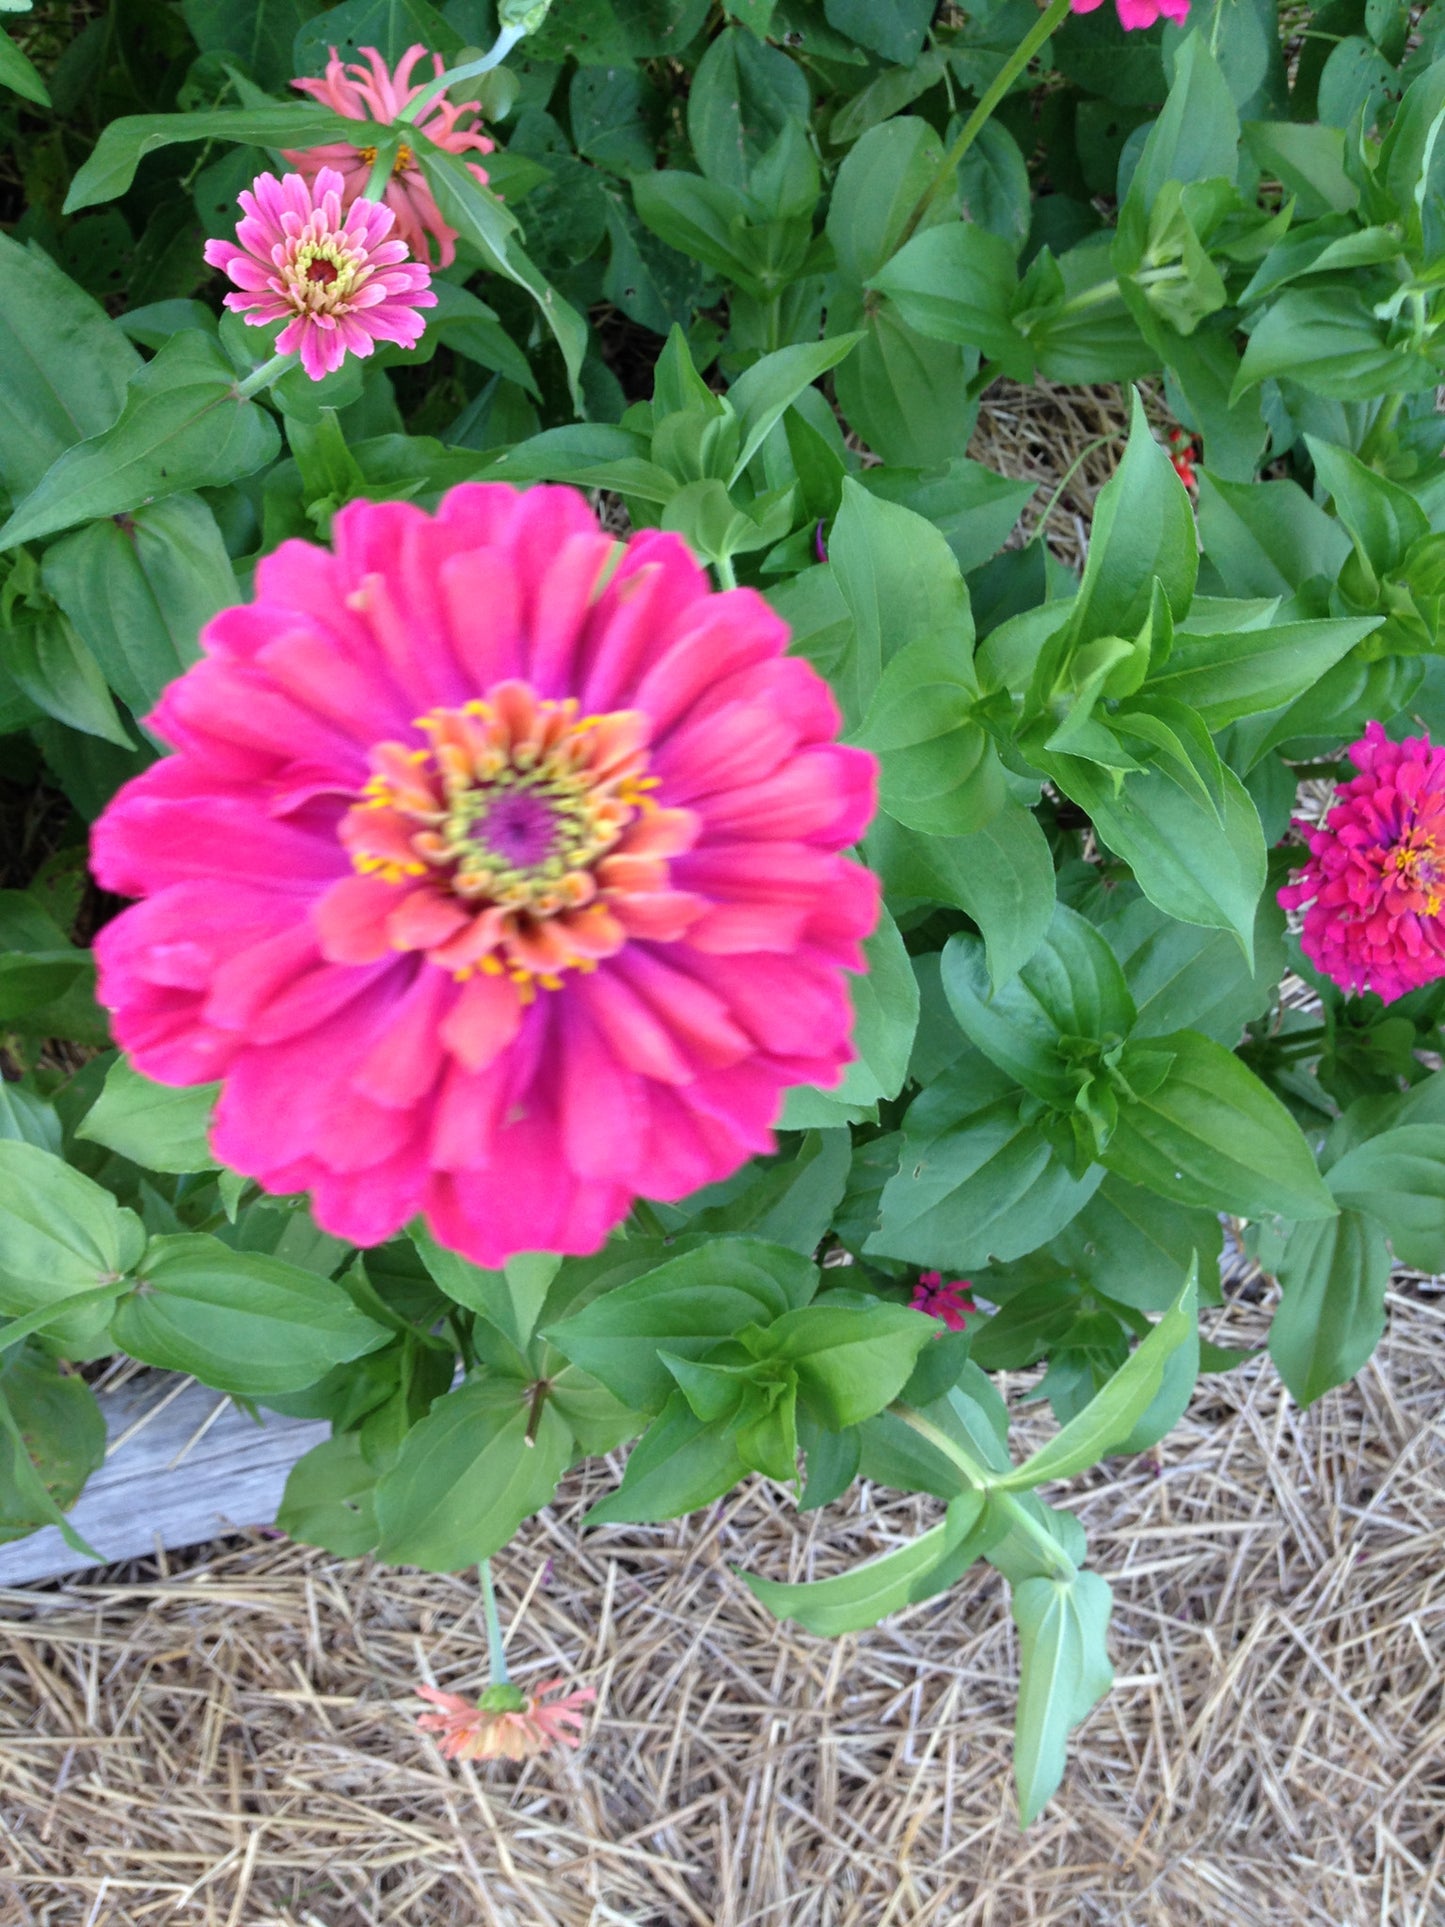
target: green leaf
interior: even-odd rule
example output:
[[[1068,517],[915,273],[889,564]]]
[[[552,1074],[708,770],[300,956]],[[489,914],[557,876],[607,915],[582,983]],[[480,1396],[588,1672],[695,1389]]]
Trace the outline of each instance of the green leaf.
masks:
[[[537,480],[566,481],[584,487],[608,488],[650,503],[665,504],[678,489],[678,480],[671,472],[648,459],[648,442],[634,432],[605,423],[581,423],[540,433],[499,454],[486,471],[487,477],[522,483]]]
[[[119,414],[130,377],[142,366],[141,358],[103,309],[61,272],[39,247],[26,248],[0,233],[0,484],[15,500],[24,496],[71,444],[102,432]]]
[[[1245,956],[1249,958],[1258,905],[1265,878],[1265,846],[1257,809],[1242,783],[1227,766],[1205,767],[1199,776],[1214,792],[1209,802],[1181,784],[1168,769],[1156,766],[1124,775],[1117,792],[1110,773],[1084,758],[1043,751],[1037,759],[1070,798],[1088,812],[1101,839],[1130,866],[1141,889],[1163,912],[1184,922],[1233,931]]]
[[[1288,288],[1268,306],[1248,340],[1234,394],[1270,378],[1288,378],[1314,394],[1346,401],[1358,401],[1391,393],[1435,386],[1436,372],[1428,360],[1388,341],[1385,325],[1374,315],[1369,297],[1353,286],[1327,286],[1316,288]]]
[[[219,486],[254,472],[271,460],[279,448],[279,433],[271,416],[254,402],[237,398],[233,371],[217,341],[197,330],[176,336],[131,379],[120,416],[112,427],[62,454],[0,530],[0,546],[12,546],[95,517],[126,513],[164,496],[203,485]]]
[[[520,1352],[525,1350],[562,1261],[554,1255],[542,1253],[518,1254],[501,1271],[485,1270],[438,1243],[422,1221],[416,1221],[408,1232],[428,1272],[449,1298],[489,1319]]]
[[[855,625],[855,641],[837,692],[850,722],[858,723],[872,701],[887,662],[904,644],[927,640],[946,648],[966,650],[973,637],[967,590],[946,540],[932,525],[911,511],[879,499],[850,476],[843,482],[842,504],[833,524],[828,563]]]
[[[17,1346],[0,1358],[0,1396],[15,1424],[0,1436],[0,1542],[24,1535],[74,1504],[86,1482],[105,1460],[106,1424],[90,1386],[78,1376],[66,1373],[36,1344]]]
[[[1344,168],[1344,133],[1338,128],[1309,123],[1256,121],[1246,123],[1242,131],[1246,150],[1264,174],[1280,179],[1287,193],[1296,197],[1299,218],[1304,221],[1329,212],[1349,213],[1359,203],[1359,190]]]
[[[880,805],[894,820],[925,834],[968,835],[982,828],[1004,808],[1007,798],[1005,776],[992,740],[972,714],[979,692],[969,635],[949,639],[927,638],[907,643],[888,663],[856,738],[880,758]]]
[[[913,511],[934,524],[945,537],[962,572],[977,569],[995,555],[1017,523],[1022,510],[1037,490],[1033,482],[1002,477],[983,464],[955,455],[940,470],[893,469],[881,466],[862,469],[857,479],[872,492]]]
[[[915,207],[932,184],[943,158],[942,142],[930,123],[918,117],[897,117],[867,131],[848,153],[837,172],[825,227],[843,277],[859,289],[893,255]]]
[[[1187,1026],[1232,1049],[1239,1041],[1245,1023],[1267,1010],[1285,966],[1283,913],[1268,896],[1261,898],[1254,935],[1255,968],[1251,974],[1236,940],[1226,932],[1177,922],[1141,896],[1105,924],[1107,939],[1122,964],[1137,1010],[1134,1038],[1155,1037]]]
[[[983,943],[969,936],[951,937],[943,952],[942,984],[954,1017],[974,1044],[1025,1089],[1066,1111],[1073,1105],[1079,1076],[1061,1050],[1061,1040],[1120,1040],[1130,1033],[1137,1013],[1121,967],[1105,939],[1082,916],[1057,902],[1046,936],[1015,977],[996,987],[991,983]]]
[[[1320,677],[1381,623],[1379,616],[1360,619],[1287,622],[1211,635],[1177,631],[1166,663],[1144,685],[1144,701],[1156,696],[1175,699],[1191,706],[1212,732],[1237,720],[1282,706],[1313,687]]]
[[[1096,1165],[1081,1180],[1073,1177],[1035,1120],[1020,1115],[1020,1095],[1011,1078],[972,1052],[943,1073],[914,1101],[903,1121],[904,1141],[899,1169],[883,1189],[879,1228],[866,1242],[864,1251],[959,1271],[1020,1256],[1059,1232],[1091,1196],[1104,1174]]]
[[[1153,124],[1136,167],[1129,193],[1147,211],[1169,184],[1235,178],[1238,164],[1239,120],[1226,82],[1203,31],[1191,30],[1174,54],[1172,83],[1165,106]]]
[[[798,343],[761,358],[741,374],[726,395],[739,417],[743,436],[742,445],[727,481],[730,487],[737,482],[770,431],[801,392],[846,357],[861,338],[861,334],[835,336],[823,341]]]
[[[906,1608],[917,1595],[917,1590],[969,1534],[983,1508],[983,1494],[970,1490],[951,1501],[947,1518],[910,1543],[827,1580],[789,1585],[740,1570],[739,1575],[759,1601],[779,1619],[792,1619],[810,1633],[826,1637],[862,1630]]]
[[[687,131],[699,164],[708,178],[747,193],[755,166],[790,125],[807,121],[810,107],[809,85],[802,69],[785,54],[746,31],[728,26],[711,41],[693,76],[687,99]]]
[[[629,66],[582,65],[574,72],[569,86],[568,101],[570,121],[579,154],[616,173],[629,174],[652,170],[656,159],[656,134],[649,108],[649,90],[640,71]]]
[[[75,626],[100,665],[109,684],[135,714],[143,716],[153,706],[163,689],[198,658],[198,631],[217,611],[239,599],[235,575],[214,515],[198,495],[176,494],[118,520],[107,516],[61,539],[46,549],[42,566],[44,585]]]
[[[637,1279],[595,1299],[576,1314],[546,1328],[544,1336],[576,1364],[591,1373],[632,1410],[658,1410],[670,1396],[675,1382],[655,1352],[659,1344],[682,1358],[700,1358],[721,1339],[731,1337],[751,1323],[768,1323],[809,1300],[817,1286],[818,1273],[808,1258],[780,1246],[729,1237],[670,1260]]]
[[[918,1021],[919,1003],[917,986],[903,941],[891,916],[880,908],[878,927],[864,945],[867,972],[848,978],[854,1012],[852,1043],[856,1054],[841,1083],[828,1090],[802,1086],[789,1092],[780,1129],[825,1129],[845,1121],[857,1121],[882,1099],[894,1097],[904,1084]]]
[[[0,85],[41,107],[50,108],[51,101],[40,74],[28,57],[7,34],[0,33]]]
[[[849,426],[888,464],[934,469],[947,463],[969,444],[980,406],[969,390],[977,358],[973,351],[918,334],[888,300],[871,307],[855,301],[836,300],[828,316],[831,331],[861,328],[865,337],[835,373],[835,398]]]
[[[859,44],[902,66],[912,65],[922,50],[925,34],[934,12],[931,0],[824,0],[824,14],[828,24]]]
[[[1295,1225],[1277,1271],[1283,1294],[1271,1324],[1268,1349],[1294,1400],[1306,1406],[1326,1391],[1351,1379],[1366,1363],[1385,1327],[1385,1295],[1392,1269],[1383,1229],[1375,1219],[1350,1208],[1328,1221]]]
[[[621,1485],[589,1510],[583,1524],[654,1522],[678,1516],[712,1501],[735,1484],[747,1471],[734,1436],[734,1418],[730,1415],[708,1422],[697,1419],[680,1390],[673,1390],[661,1413],[630,1454]]]
[[[586,320],[559,295],[531,261],[515,239],[519,222],[488,188],[475,180],[461,157],[447,153],[414,132],[416,154],[443,219],[456,230],[461,241],[471,246],[488,266],[532,295],[562,354],[577,412],[585,413],[580,382],[581,366],[587,352],[589,332]]]
[[[75,1131],[78,1138],[96,1142],[147,1169],[172,1173],[193,1173],[213,1168],[217,1162],[207,1141],[210,1119],[220,1087],[217,1083],[178,1089],[158,1084],[139,1073],[124,1055],[111,1064],[100,1096]]]
[[[379,1531],[375,1513],[376,1471],[363,1454],[359,1434],[350,1431],[323,1441],[301,1457],[291,1469],[275,1523],[291,1537],[305,1544],[318,1546],[340,1558],[358,1558],[375,1547]]]
[[[871,1306],[831,1305],[826,1294],[822,1300],[784,1315],[753,1341],[759,1357],[789,1362],[796,1367],[799,1393],[825,1425],[838,1432],[856,1424],[893,1402],[907,1383],[919,1354],[936,1336],[936,1326],[919,1312],[881,1301]]]
[[[1118,470],[1100,493],[1095,510],[1083,580],[1073,610],[1071,629],[1076,644],[1107,635],[1134,636],[1149,618],[1155,576],[1160,580],[1175,618],[1183,617],[1193,596],[1198,564],[1197,542],[1190,500],[1163,447],[1155,441],[1137,393],[1133,395],[1129,440]]]
[[[57,1153],[61,1150],[62,1134],[60,1120],[53,1105],[16,1080],[4,1079],[0,1081],[0,1139],[13,1139],[33,1145],[45,1151]]]
[[[378,1556],[388,1562],[440,1572],[460,1570],[500,1551],[523,1520],[549,1501],[572,1453],[572,1436],[566,1423],[545,1396],[537,1403],[532,1388],[520,1380],[501,1378],[471,1380],[435,1401],[428,1415],[406,1434],[396,1461],[377,1484],[375,1503],[379,1533]]]
[[[28,1143],[0,1140],[0,1311],[19,1318],[121,1278],[137,1264],[145,1244],[145,1231],[133,1212],[120,1208],[110,1193],[59,1158]],[[110,1320],[110,1305],[89,1306],[46,1327],[60,1343],[80,1349],[90,1344]]]
[[[1113,1671],[1105,1645],[1113,1595],[1100,1576],[1082,1570],[1069,1582],[1043,1577],[1025,1578],[1013,1587],[1011,1608],[1020,1639],[1021,1671],[1015,1734],[1014,1763],[1021,1826],[1030,1826],[1061,1782],[1066,1762],[1066,1737],[1112,1685]]]
[[[737,191],[679,169],[637,175],[632,182],[634,206],[644,225],[673,249],[751,292],[757,291],[744,232],[748,208],[747,200]]]
[[[1046,838],[1033,812],[1010,802],[982,828],[964,837],[924,837],[880,816],[866,840],[871,861],[882,877],[890,900],[900,910],[906,901],[932,902],[964,908],[978,926],[986,945],[990,975],[995,985],[1005,984],[1035,951],[1048,928],[1054,901],[1054,866]]]
[[[697,1197],[687,1200],[683,1220],[691,1232],[706,1235],[743,1235],[782,1245],[811,1257],[825,1234],[846,1188],[851,1160],[851,1139],[846,1129],[826,1128],[807,1131],[796,1154],[753,1163],[729,1180],[703,1191],[699,1210]],[[670,1207],[655,1207],[668,1217]],[[832,1094],[817,1093],[821,1101]]]
[[[1333,1217],[1336,1207],[1298,1125],[1277,1098],[1228,1049],[1186,1029],[1157,1039],[1174,1057],[1164,1082],[1149,1095],[1121,1105],[1118,1125],[1103,1157],[1111,1170],[1174,1201],[1249,1217],[1312,1220]]]
[[[1199,524],[1205,553],[1232,596],[1289,596],[1314,577],[1335,578],[1351,549],[1347,533],[1292,480],[1255,483],[1226,482],[1207,472],[1200,475]]]
[[[1197,1258],[1201,1272],[1211,1279],[1217,1272],[1223,1233],[1217,1214],[1171,1203],[1110,1173],[1072,1222],[1053,1241],[1048,1250],[1074,1277],[1123,1305],[1142,1312],[1166,1311]]]
[[[1399,1263],[1431,1274],[1445,1270],[1445,1125],[1404,1124],[1378,1133],[1350,1150],[1327,1170],[1326,1183],[1341,1207],[1367,1213],[1383,1223]]]
[[[74,176],[62,211],[67,214],[120,197],[130,187],[139,163],[147,155],[171,144],[215,140],[275,149],[304,149],[341,141],[350,147],[389,139],[392,131],[370,122],[350,119],[309,102],[296,101],[253,108],[201,110],[183,113],[127,116],[105,125],[94,150]]]
[[[114,707],[102,670],[71,624],[61,615],[36,614],[16,621],[5,636],[4,666],[21,690],[39,709],[76,730],[98,737],[129,750],[132,742]]]
[[[1017,284],[1014,252],[1008,243],[986,229],[961,222],[928,228],[916,234],[871,277],[866,285],[894,300],[903,319],[922,335],[978,350],[1017,379],[1028,380],[1033,372],[1033,354],[1009,317]]]
[[[1370,468],[1346,450],[1313,436],[1304,436],[1318,479],[1333,500],[1334,512],[1378,575],[1398,568],[1412,544],[1430,534],[1430,519],[1412,494]]]
[[[1154,1327],[1078,1415],[1013,1471],[995,1481],[1002,1490],[1028,1489],[1055,1480],[1072,1477],[1119,1448],[1147,1412],[1159,1392],[1171,1357],[1193,1339],[1197,1345],[1197,1265],[1193,1263],[1175,1300]]]
[[[393,1335],[358,1310],[342,1286],[309,1270],[256,1253],[236,1251],[205,1233],[154,1237],[137,1267],[138,1289],[120,1302],[111,1326],[117,1345],[149,1364],[190,1373],[216,1389],[250,1399],[314,1385],[334,1366],[375,1350]]]

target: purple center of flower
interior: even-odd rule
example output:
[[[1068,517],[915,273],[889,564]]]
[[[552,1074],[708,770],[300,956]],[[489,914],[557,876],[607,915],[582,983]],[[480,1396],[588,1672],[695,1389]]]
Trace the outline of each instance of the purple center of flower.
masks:
[[[313,284],[328,285],[337,279],[338,270],[333,262],[319,258],[312,261],[307,271],[307,277]]]
[[[557,851],[559,825],[556,812],[542,796],[522,791],[494,793],[485,803],[484,813],[471,825],[470,840],[474,846],[483,846],[507,866],[530,872],[542,865]]]

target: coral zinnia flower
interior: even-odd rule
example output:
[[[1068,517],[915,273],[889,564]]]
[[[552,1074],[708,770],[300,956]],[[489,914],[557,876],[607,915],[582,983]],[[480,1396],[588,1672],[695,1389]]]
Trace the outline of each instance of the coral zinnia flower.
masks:
[[[392,74],[375,47],[359,50],[370,66],[342,64],[333,46],[324,79],[298,78],[291,85],[347,118],[391,124],[425,83],[410,84],[412,69],[427,50],[418,43],[408,49]],[[396,217],[397,233],[418,260],[428,260],[428,236],[438,243],[438,266],[447,267],[455,258],[456,231],[446,224],[410,147],[400,146],[383,199]],[[343,205],[347,206],[364,193],[378,152],[375,147],[334,143],[308,150],[284,150],[284,157],[310,179],[322,168],[334,168],[341,174]],[[432,143],[452,154],[492,152],[495,143],[463,120],[479,112],[479,101],[455,105],[441,95],[423,111],[415,124]],[[469,162],[469,170],[481,185],[489,179],[483,167]],[[433,55],[435,76],[444,72],[441,55]]]
[[[523,1250],[594,1251],[640,1195],[677,1200],[770,1148],[784,1085],[835,1083],[851,1054],[847,980],[876,917],[876,878],[841,855],[870,821],[876,765],[865,752],[836,744],[838,710],[810,665],[783,655],[789,631],[754,591],[715,592],[678,536],[645,530],[622,545],[603,533],[579,491],[469,484],[451,490],[433,518],[411,504],[353,501],[334,517],[334,552],[291,540],[258,564],[256,601],[221,612],[202,632],[203,659],[165,692],[149,723],[180,751],[124,786],[94,829],[94,866],[106,889],[144,899],[100,933],[101,990],[119,1040],[145,1074],[170,1085],[225,1079],[212,1134],[216,1156],[280,1194],[310,1190],[322,1225],[362,1246],[386,1239],[421,1211],[439,1240],[490,1268]]]
[[[1190,0],[1116,0],[1116,8],[1121,25],[1127,30],[1149,28],[1162,16],[1182,25],[1188,18]],[[1070,11],[1081,14],[1094,11],[1103,0],[1071,0]]]
[[[965,1329],[968,1315],[976,1313],[977,1308],[970,1294],[970,1280],[942,1281],[940,1271],[921,1272],[909,1307],[938,1319],[952,1332]]]
[[[1426,735],[1393,744],[1374,720],[1349,753],[1361,774],[1339,785],[1323,823],[1313,829],[1303,823],[1310,854],[1296,881],[1277,893],[1285,909],[1304,909],[1301,946],[1318,970],[1348,992],[1372,991],[1388,1002],[1445,975],[1445,749],[1435,748]]]
[[[238,196],[244,217],[236,228],[238,245],[222,240],[208,240],[204,252],[207,263],[225,270],[240,292],[225,296],[225,305],[243,314],[249,326],[262,326],[283,319],[287,324],[276,339],[278,353],[298,352],[308,376],[318,380],[340,367],[346,355],[369,356],[377,340],[414,348],[426,326],[418,310],[436,304],[427,266],[410,261],[404,243],[386,238],[394,222],[390,211],[374,202],[359,201],[343,216],[338,174],[323,168],[312,187],[296,173],[280,179],[266,172]]]
[[[549,1700],[567,1682],[559,1677],[544,1683],[529,1695],[510,1683],[490,1686],[476,1703],[424,1684],[417,1688],[418,1695],[440,1708],[440,1712],[420,1715],[416,1723],[421,1730],[440,1733],[438,1744],[444,1758],[470,1760],[500,1757],[518,1761],[557,1745],[576,1748],[586,1719],[581,1709],[596,1699],[595,1689],[589,1686]]]

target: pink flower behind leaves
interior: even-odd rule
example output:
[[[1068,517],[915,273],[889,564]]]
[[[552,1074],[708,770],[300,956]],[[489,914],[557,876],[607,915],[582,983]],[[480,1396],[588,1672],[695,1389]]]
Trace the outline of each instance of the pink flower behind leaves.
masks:
[[[1300,944],[1316,968],[1347,992],[1373,991],[1388,1003],[1445,975],[1445,749],[1433,747],[1427,735],[1393,744],[1374,720],[1349,752],[1360,774],[1339,785],[1322,825],[1298,825],[1307,835],[1309,855],[1296,880],[1278,892],[1280,904],[1288,910],[1304,910]]]
[[[323,168],[312,187],[296,173],[280,179],[266,172],[238,196],[243,212],[235,243],[212,239],[205,244],[205,261],[224,270],[240,292],[226,295],[224,303],[256,327],[284,320],[276,345],[279,353],[299,352],[305,372],[316,381],[339,368],[348,353],[369,357],[377,340],[414,348],[425,328],[419,309],[436,304],[427,266],[410,261],[404,243],[386,238],[394,222],[390,211],[371,201],[358,201],[343,216],[339,175]]]
[[[556,1698],[556,1694],[567,1682],[561,1677],[543,1683],[530,1695],[511,1684],[490,1686],[476,1703],[424,1684],[417,1688],[418,1694],[442,1710],[417,1717],[420,1730],[439,1733],[438,1745],[445,1758],[468,1760],[500,1757],[518,1761],[557,1746],[578,1748],[585,1718],[582,1708],[596,1700],[596,1690],[588,1685]]]
[[[259,562],[254,603],[221,611],[202,631],[203,658],[163,694],[150,725],[179,751],[122,788],[94,829],[93,863],[106,888],[146,900],[108,924],[97,942],[102,998],[139,1070],[171,1086],[224,1080],[212,1134],[216,1156],[279,1194],[307,1191],[325,1228],[361,1246],[386,1240],[421,1212],[439,1241],[492,1268],[519,1251],[593,1252],[639,1196],[678,1200],[769,1149],[787,1085],[836,1083],[852,1054],[848,983],[877,914],[877,879],[844,856],[873,814],[874,759],[836,741],[840,719],[826,684],[805,661],[785,656],[788,629],[753,590],[716,591],[677,535],[645,530],[618,544],[575,489],[464,484],[431,515],[408,503],[352,501],[334,517],[332,551],[292,540]]]
[[[1181,25],[1188,19],[1190,0],[1114,0],[1121,25],[1127,30],[1144,29],[1152,26],[1161,16]],[[1071,11],[1080,14],[1093,12],[1103,0],[1071,0]]]
[[[409,48],[392,73],[376,48],[360,49],[365,64],[342,64],[333,46],[324,78],[296,78],[291,85],[347,118],[392,124],[425,83],[410,84],[411,72],[427,50],[419,43]],[[455,258],[456,231],[445,222],[411,148],[401,145],[382,199],[396,217],[398,235],[418,260],[428,260],[430,236],[438,245],[438,266],[447,267]],[[364,195],[378,151],[373,146],[332,143],[308,150],[285,150],[284,157],[310,180],[323,168],[334,168],[341,175],[343,206]],[[435,145],[452,154],[490,153],[496,144],[469,123],[481,105],[476,101],[455,105],[441,95],[421,113],[415,125]],[[468,163],[469,171],[483,185],[488,173],[478,164]],[[434,77],[444,72],[441,55],[433,55]]]
[[[964,1330],[969,1315],[976,1313],[977,1309],[970,1294],[970,1280],[943,1281],[937,1270],[921,1272],[909,1307],[938,1319],[951,1331]]]

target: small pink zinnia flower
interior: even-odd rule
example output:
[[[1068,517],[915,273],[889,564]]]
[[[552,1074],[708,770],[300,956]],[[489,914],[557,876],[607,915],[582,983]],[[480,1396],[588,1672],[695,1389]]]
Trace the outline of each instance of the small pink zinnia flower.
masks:
[[[1162,16],[1182,25],[1188,19],[1190,0],[1114,0],[1121,25],[1127,30],[1149,28]],[[1093,12],[1103,0],[1071,0],[1070,10],[1079,14]]]
[[[623,545],[604,533],[578,490],[466,484],[449,491],[434,517],[407,503],[352,501],[334,517],[332,551],[293,539],[258,564],[255,602],[223,611],[202,630],[203,658],[166,691],[148,722],[177,751],[122,788],[94,829],[93,864],[106,889],[143,899],[100,932],[101,996],[139,1070],[171,1086],[224,1079],[212,1133],[216,1156],[278,1194],[310,1190],[319,1222],[359,1246],[384,1241],[421,1212],[439,1241],[492,1268],[519,1251],[593,1252],[639,1196],[678,1200],[769,1149],[786,1085],[835,1083],[853,1054],[846,972],[859,970],[877,911],[877,879],[842,854],[865,830],[874,806],[874,759],[836,741],[841,719],[826,684],[805,661],[785,656],[788,628],[752,589],[716,592],[678,535],[642,530]]]
[[[1192,491],[1198,487],[1197,476],[1194,466],[1196,451],[1192,438],[1180,427],[1169,432],[1169,460],[1186,488]]]
[[[978,1312],[971,1295],[971,1281],[961,1280],[943,1282],[939,1271],[921,1272],[909,1308],[923,1312],[939,1320],[951,1331],[964,1330],[969,1315]]]
[[[476,1703],[425,1684],[418,1686],[418,1694],[442,1710],[417,1717],[418,1728],[440,1734],[438,1744],[444,1758],[470,1760],[498,1757],[519,1761],[555,1746],[578,1747],[586,1717],[581,1709],[596,1700],[596,1690],[589,1686],[552,1698],[567,1682],[559,1677],[542,1684],[529,1695],[510,1683],[490,1686]]]
[[[425,83],[410,84],[411,72],[427,50],[419,43],[409,48],[392,74],[375,47],[359,50],[370,66],[342,64],[333,46],[324,79],[298,78],[291,85],[347,118],[392,124]],[[455,258],[456,231],[446,224],[410,146],[399,147],[383,199],[396,217],[397,233],[418,260],[428,260],[428,236],[438,242],[438,266],[447,267]],[[375,147],[333,143],[309,150],[283,150],[285,158],[310,180],[323,168],[335,168],[341,176],[344,207],[364,194],[378,152]],[[481,110],[477,101],[454,105],[443,94],[424,110],[415,124],[433,144],[452,154],[492,152],[496,143],[463,121]],[[489,179],[483,167],[469,162],[469,170],[481,185]],[[444,71],[441,55],[433,55],[434,76]]]
[[[282,319],[286,324],[275,342],[279,353],[298,351],[306,373],[316,381],[340,367],[346,355],[369,356],[377,340],[414,348],[426,326],[418,310],[436,304],[427,266],[409,260],[404,243],[386,238],[393,224],[392,212],[376,203],[358,200],[343,217],[339,175],[322,168],[313,188],[297,174],[261,176],[238,196],[243,212],[235,243],[210,239],[203,250],[207,264],[224,269],[240,292],[226,295],[224,305],[243,314],[249,326],[262,326]]]
[[[1297,825],[1306,834],[1310,854],[1295,882],[1278,891],[1278,900],[1287,910],[1304,909],[1301,946],[1316,968],[1348,992],[1373,991],[1388,1003],[1445,975],[1445,749],[1433,747],[1427,735],[1392,743],[1377,720],[1348,752],[1361,774],[1338,786],[1326,817],[1319,826]]]

